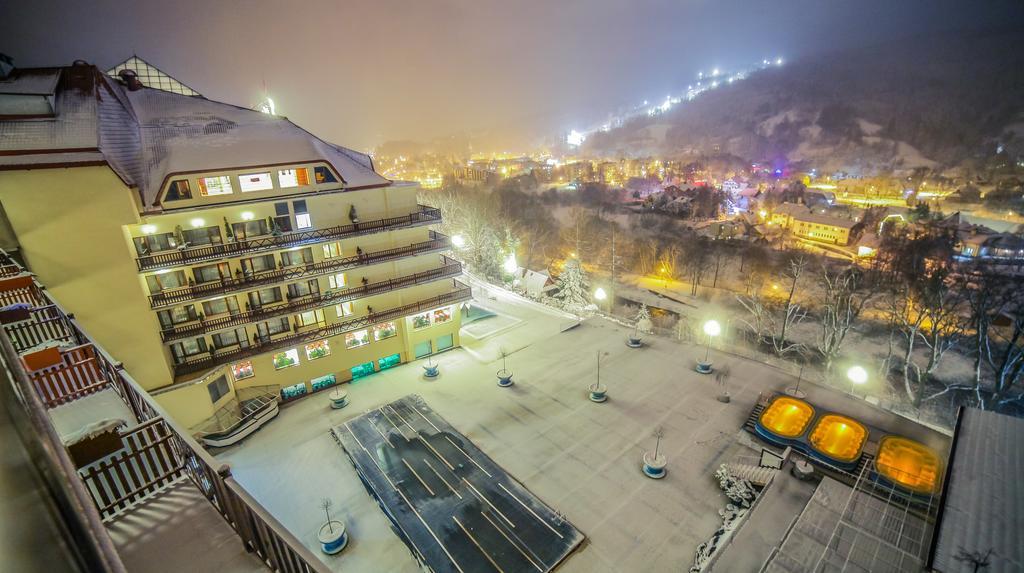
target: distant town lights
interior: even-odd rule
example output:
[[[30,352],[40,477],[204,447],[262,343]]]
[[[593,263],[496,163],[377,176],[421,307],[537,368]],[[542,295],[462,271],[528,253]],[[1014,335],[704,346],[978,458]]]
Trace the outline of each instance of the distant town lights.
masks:
[[[194,228],[198,228],[202,227],[206,224],[205,223],[204,219],[200,218],[195,218],[190,220],[190,225]]]
[[[775,64],[781,66],[783,63],[783,58],[780,57],[775,60]]]
[[[571,146],[580,146],[586,139],[586,135],[573,129],[567,136],[566,139],[567,144]]]
[[[154,234],[157,230],[157,226],[150,224],[142,225],[141,229],[142,233],[148,235]]]

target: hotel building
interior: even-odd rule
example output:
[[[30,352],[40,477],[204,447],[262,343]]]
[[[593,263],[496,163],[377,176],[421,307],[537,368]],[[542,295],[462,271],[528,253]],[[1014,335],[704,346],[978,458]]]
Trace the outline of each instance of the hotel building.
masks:
[[[288,400],[459,345],[460,305],[471,298],[470,289],[459,282],[460,264],[445,256],[450,241],[430,228],[440,222],[439,211],[416,204],[416,185],[390,181],[375,172],[371,157],[324,141],[285,118],[211,100],[136,57],[106,72],[79,60],[67,67],[7,70],[0,82],[0,246],[20,259],[57,299],[181,424],[194,430],[217,431],[236,418],[247,397],[272,394]]]

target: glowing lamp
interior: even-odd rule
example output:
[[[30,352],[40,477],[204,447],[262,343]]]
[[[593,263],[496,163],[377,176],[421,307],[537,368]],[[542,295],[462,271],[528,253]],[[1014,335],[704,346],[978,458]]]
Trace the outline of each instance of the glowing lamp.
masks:
[[[458,248],[464,247],[466,243],[464,237],[461,235],[455,235],[451,237],[451,241],[454,246]]]
[[[141,230],[143,234],[150,235],[156,233],[157,227],[151,224],[141,226]]]
[[[191,219],[190,223],[193,228],[199,228],[205,225],[205,223],[204,219],[200,218],[193,218],[195,219]]]
[[[245,211],[241,213],[241,218],[246,221],[249,221],[254,219],[254,214],[250,211]]]
[[[515,273],[518,269],[518,265],[514,253],[511,253],[505,261],[503,265],[504,270],[508,273]]]
[[[606,292],[603,288],[599,287],[594,291],[594,298],[597,300],[604,300],[608,297]]]
[[[717,321],[713,320],[709,320],[703,325],[703,330],[708,336],[712,337],[717,336],[721,333],[721,329],[720,325]]]
[[[858,384],[862,384],[867,383],[868,375],[865,369],[859,366],[855,366],[850,368],[847,372],[847,376],[853,383]]]

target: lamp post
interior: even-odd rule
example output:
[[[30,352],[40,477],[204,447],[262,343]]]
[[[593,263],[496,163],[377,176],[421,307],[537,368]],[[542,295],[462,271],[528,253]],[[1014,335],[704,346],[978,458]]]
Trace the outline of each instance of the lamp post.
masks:
[[[593,295],[595,300],[600,301],[598,302],[608,299],[608,296],[606,292],[602,287],[597,287]],[[611,303],[609,300],[608,307],[608,314],[611,315]]]
[[[854,366],[848,369],[847,374],[848,379],[851,381],[851,394],[854,394],[855,385],[862,385],[866,383],[868,378],[867,370],[860,366]]]
[[[712,366],[710,360],[710,349],[711,339],[721,333],[721,326],[716,320],[708,320],[703,326],[703,330],[707,337],[706,348],[706,353],[703,361],[699,361],[697,365],[696,372],[709,375],[712,371]]]

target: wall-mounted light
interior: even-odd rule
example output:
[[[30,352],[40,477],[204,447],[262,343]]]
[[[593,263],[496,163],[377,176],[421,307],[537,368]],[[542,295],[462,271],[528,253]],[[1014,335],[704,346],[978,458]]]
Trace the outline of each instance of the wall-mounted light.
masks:
[[[203,227],[205,223],[204,219],[200,218],[193,218],[195,219],[191,219],[190,223],[193,228],[198,228]]]
[[[142,233],[148,235],[154,234],[157,230],[157,226],[150,224],[146,224],[141,227]]]
[[[241,218],[246,221],[249,221],[254,219],[254,215],[255,214],[250,211],[245,211],[241,213]]]

